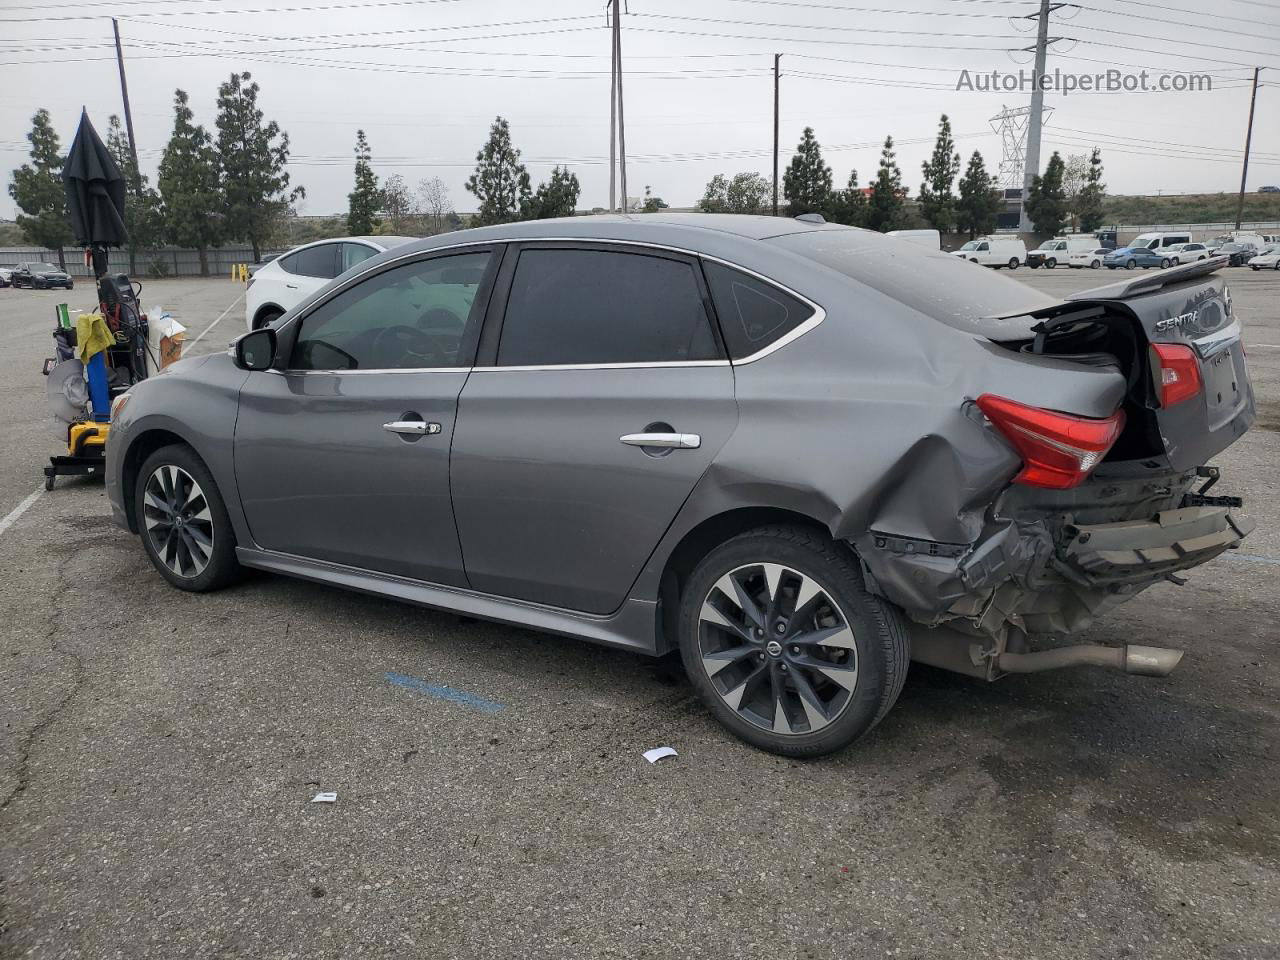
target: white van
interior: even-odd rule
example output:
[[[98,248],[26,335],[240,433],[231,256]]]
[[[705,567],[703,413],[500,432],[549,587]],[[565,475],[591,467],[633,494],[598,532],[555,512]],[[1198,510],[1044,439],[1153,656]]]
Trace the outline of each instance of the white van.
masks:
[[[1247,244],[1251,244],[1260,251],[1266,247],[1270,242],[1265,235],[1244,231],[1237,231],[1232,233],[1232,240],[1237,243]]]
[[[1172,233],[1161,233],[1157,232],[1142,234],[1124,246],[1131,248],[1145,248],[1151,250],[1156,250],[1173,245],[1192,242],[1193,238],[1190,232]]]
[[[1044,242],[1034,250],[1028,253],[1026,259],[1027,266],[1034,269],[1042,265],[1049,269],[1053,269],[1060,264],[1067,264],[1072,253],[1087,251],[1097,248],[1098,242],[1094,237],[1071,237],[1061,236]]]
[[[939,231],[935,229],[912,229],[910,230],[896,230],[890,231],[885,235],[897,238],[920,245],[934,251],[941,251],[941,236]]]
[[[1015,269],[1027,260],[1026,246],[1018,236],[986,236],[968,242],[952,254],[975,263],[996,268],[1005,267]]]

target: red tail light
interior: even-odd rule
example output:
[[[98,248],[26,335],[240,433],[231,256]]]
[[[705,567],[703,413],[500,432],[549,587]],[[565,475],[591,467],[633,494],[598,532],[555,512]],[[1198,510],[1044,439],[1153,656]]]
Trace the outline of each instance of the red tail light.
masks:
[[[1152,357],[1152,368],[1159,394],[1161,407],[1167,408],[1198,395],[1203,387],[1198,358],[1190,346],[1179,344],[1156,343],[1151,345]]]
[[[1121,410],[1104,419],[1084,418],[1026,405],[996,395],[984,394],[977,399],[976,404],[1023,458],[1023,469],[1013,480],[1019,483],[1053,489],[1067,489],[1081,484],[1101,461],[1119,436],[1125,420]]]

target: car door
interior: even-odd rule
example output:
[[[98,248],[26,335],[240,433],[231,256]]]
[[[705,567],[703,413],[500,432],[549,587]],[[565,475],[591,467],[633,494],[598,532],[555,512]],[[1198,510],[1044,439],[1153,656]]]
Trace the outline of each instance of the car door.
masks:
[[[603,615],[619,608],[651,552],[737,423],[732,373],[720,342],[697,260],[681,254],[637,245],[577,243],[525,244],[507,253],[476,367],[461,395],[451,469],[453,501],[469,582],[479,591]]]
[[[241,503],[255,543],[263,549],[436,583],[466,585],[449,493],[449,448],[453,439],[458,396],[470,368],[498,254],[493,247],[470,248],[387,263],[339,287],[280,330],[278,369],[250,374],[242,387],[235,436],[235,469]]]

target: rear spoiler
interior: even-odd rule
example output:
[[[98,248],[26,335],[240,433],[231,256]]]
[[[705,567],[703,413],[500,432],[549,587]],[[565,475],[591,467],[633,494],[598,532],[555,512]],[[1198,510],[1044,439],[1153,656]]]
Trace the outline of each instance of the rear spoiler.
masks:
[[[1167,286],[1207,276],[1221,268],[1228,266],[1230,258],[1225,256],[1216,256],[1208,259],[1150,273],[1144,272],[1142,276],[1129,280],[1072,294],[1063,298],[1067,301],[1094,300],[1126,300],[1157,291]]]

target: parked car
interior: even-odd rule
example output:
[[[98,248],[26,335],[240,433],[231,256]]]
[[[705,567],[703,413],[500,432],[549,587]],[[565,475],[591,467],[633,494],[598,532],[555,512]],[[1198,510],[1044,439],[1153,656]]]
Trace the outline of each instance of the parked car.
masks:
[[[1204,244],[1192,242],[1176,244],[1164,248],[1162,252],[1169,256],[1174,265],[1178,265],[1206,259],[1210,256],[1209,250]]]
[[[958,250],[953,252],[953,256],[960,257],[975,263],[996,268],[1007,267],[1013,270],[1026,261],[1027,255],[1025,244],[1018,237],[1002,236],[988,236],[969,241]]]
[[[1280,243],[1268,245],[1261,253],[1249,259],[1248,264],[1253,270],[1268,269],[1280,270]]]
[[[1110,248],[1096,247],[1070,252],[1068,259],[1068,266],[1074,269],[1081,268],[1100,269],[1105,257],[1112,252]]]
[[[408,242],[413,238],[382,236],[369,236],[322,240],[297,247],[254,270],[246,287],[246,325],[249,330],[258,329],[273,322],[323,287],[330,281],[352,267],[384,251]]]
[[[1258,248],[1252,243],[1231,242],[1223,245],[1216,251],[1215,256],[1228,256],[1230,267],[1243,266],[1258,254]]]
[[[16,264],[2,264],[0,267],[0,288],[10,287],[11,283],[11,277],[13,272],[16,268]]]
[[[761,217],[658,213],[639,218],[595,216],[508,224],[447,234],[395,248],[357,265],[276,324],[241,336],[232,351],[182,360],[116,399],[105,473],[114,519],[138,535],[158,573],[179,589],[203,592],[230,584],[245,566],[657,655],[678,649],[695,688],[727,729],[758,747],[797,757],[836,751],[873,727],[897,699],[911,658],[986,678],[1090,661],[1162,676],[1178,662],[1179,651],[1090,645],[1033,652],[1026,636],[1082,630],[1101,611],[1237,545],[1252,527],[1236,507],[1194,496],[1195,473],[1254,423],[1255,403],[1229,295],[1210,261],[1058,299],[939,254],[856,228]],[[1195,323],[1168,323],[1195,303]]]
[[[10,283],[15,287],[25,287],[33,289],[49,289],[59,287],[73,290],[74,283],[69,274],[54,265],[40,262],[22,262],[11,272]]]
[[[1167,268],[1173,265],[1172,257],[1166,250],[1152,249],[1141,247],[1123,247],[1107,253],[1103,260],[1103,265],[1110,269],[1124,268],[1130,270],[1140,266],[1144,269],[1151,267]]]
[[[1258,193],[1280,193],[1280,186],[1274,185],[1264,185],[1258,189]]]
[[[1179,244],[1193,242],[1194,237],[1188,232],[1154,232],[1138,235],[1127,246],[1131,248],[1142,248],[1157,250]]]
[[[1053,270],[1059,263],[1068,263],[1071,253],[1081,251],[1091,250],[1097,247],[1097,241],[1093,238],[1082,239],[1078,238],[1058,237],[1047,241],[1028,253],[1026,259],[1027,266],[1033,269],[1043,266]]]

